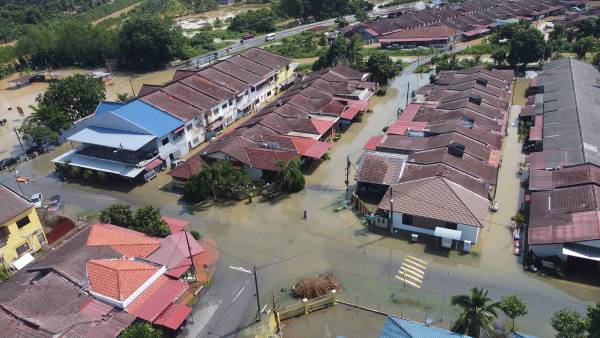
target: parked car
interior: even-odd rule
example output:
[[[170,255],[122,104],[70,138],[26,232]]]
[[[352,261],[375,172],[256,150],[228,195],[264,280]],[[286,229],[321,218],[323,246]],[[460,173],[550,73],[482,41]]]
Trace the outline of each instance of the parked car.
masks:
[[[25,152],[26,156],[31,158],[35,158],[37,155],[45,153],[44,152],[44,150],[42,146],[36,145],[37,146],[32,146],[28,148]]]
[[[1,170],[14,165],[17,164],[18,160],[18,158],[16,157],[11,157],[7,158],[0,160],[0,170]]]
[[[265,36],[265,41],[270,41],[275,39],[275,33],[270,33]]]
[[[253,38],[256,36],[252,33],[247,33],[243,35],[242,40],[248,40]]]
[[[60,195],[55,195],[50,198],[50,201],[47,207],[47,211],[50,213],[55,213],[62,207],[63,203],[62,198],[61,199]]]
[[[43,201],[43,197],[42,193],[36,193],[32,195],[30,201],[34,204],[35,208],[42,208]]]

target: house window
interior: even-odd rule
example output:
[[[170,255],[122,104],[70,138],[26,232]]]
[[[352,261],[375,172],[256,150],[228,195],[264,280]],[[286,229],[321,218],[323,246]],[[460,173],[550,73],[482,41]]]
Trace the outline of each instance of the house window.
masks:
[[[1,246],[5,245],[7,241],[10,234],[8,227],[0,227],[0,246]]]
[[[169,138],[167,137],[163,139],[161,143],[162,143],[163,146],[169,143]]]
[[[36,235],[37,239],[40,244],[41,245],[46,243],[46,239],[42,231],[38,231]]]
[[[453,230],[457,230],[457,224],[455,223],[446,223],[446,228],[449,229]]]
[[[229,99],[228,103],[229,103],[230,106],[233,105],[233,99]]]
[[[221,108],[224,109],[228,108],[227,107],[227,103],[224,103]]]
[[[17,226],[19,229],[29,224],[30,222],[30,221],[28,216],[26,216],[20,219],[16,222]]]
[[[192,124],[190,124],[186,126],[186,131],[190,131],[192,128]]]
[[[402,217],[402,224],[407,225],[413,225],[414,220],[413,219],[413,215],[405,214],[403,214]]]
[[[254,87],[253,88],[252,86],[251,91],[253,94],[256,90],[256,88]]]
[[[19,257],[25,253],[30,250],[30,247],[28,243],[25,243],[16,248],[16,251]]]

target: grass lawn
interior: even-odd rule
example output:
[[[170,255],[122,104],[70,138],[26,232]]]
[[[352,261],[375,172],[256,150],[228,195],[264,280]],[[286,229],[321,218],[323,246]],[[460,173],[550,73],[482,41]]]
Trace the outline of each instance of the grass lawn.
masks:
[[[513,103],[517,105],[525,105],[527,102],[527,98],[525,95],[526,91],[529,86],[531,81],[530,79],[522,78],[518,78],[513,87],[514,92]]]

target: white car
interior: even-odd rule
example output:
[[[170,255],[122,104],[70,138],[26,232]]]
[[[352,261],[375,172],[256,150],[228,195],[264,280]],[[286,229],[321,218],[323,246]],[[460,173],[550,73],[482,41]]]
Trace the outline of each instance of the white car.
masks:
[[[43,197],[42,193],[37,193],[32,195],[30,201],[34,204],[35,208],[42,208],[43,198]]]

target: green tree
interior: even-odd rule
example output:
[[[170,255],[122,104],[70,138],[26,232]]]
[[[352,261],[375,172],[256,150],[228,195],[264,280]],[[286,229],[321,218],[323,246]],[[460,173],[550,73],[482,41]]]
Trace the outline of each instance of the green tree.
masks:
[[[600,302],[595,303],[597,304],[592,305],[588,305],[587,310],[587,329],[589,337],[600,337]]]
[[[330,47],[325,54],[320,56],[318,60],[313,63],[313,70],[319,70],[328,67],[334,66],[340,63],[346,64],[354,68],[362,68],[363,62],[363,56],[361,52],[361,39],[357,36],[353,36],[352,38],[338,37]]]
[[[120,93],[118,94],[117,95],[117,101],[120,102],[125,103],[133,99],[132,95],[131,95],[128,93]]]
[[[271,10],[266,8],[256,10],[250,10],[246,12],[238,14],[232,19],[230,24],[227,29],[231,31],[240,32],[249,32],[266,33],[275,31],[275,16]]]
[[[579,59],[585,59],[586,54],[594,51],[598,47],[598,43],[597,39],[592,36],[587,36],[577,40],[572,46],[573,50],[576,54]]]
[[[471,295],[459,295],[451,297],[451,304],[459,307],[462,311],[459,317],[452,327],[452,332],[462,333],[477,338],[481,337],[482,333],[494,336],[495,333],[493,324],[497,316],[496,310],[500,303],[494,302],[488,297],[488,291],[483,289],[471,288]]]
[[[212,31],[204,30],[197,32],[190,40],[190,43],[195,47],[199,47],[210,51],[215,49],[214,39],[214,35]]]
[[[41,146],[50,142],[57,140],[61,132],[69,128],[72,123],[68,116],[54,105],[48,106],[39,106],[34,108],[34,112],[25,119],[19,130],[25,141],[31,144]]]
[[[277,175],[277,182],[280,188],[290,193],[301,191],[305,185],[305,180],[301,168],[300,159],[293,159],[295,160],[283,161],[278,161],[277,164],[279,171]]]
[[[108,206],[100,211],[99,218],[100,221],[106,224],[111,224],[127,228],[131,227],[134,223],[134,218],[133,214],[129,205],[120,203],[116,203]]]
[[[509,44],[510,50],[506,60],[512,65],[526,65],[530,63],[536,63],[549,57],[551,53],[551,51],[545,43],[544,36],[539,30],[533,27],[524,28],[518,29],[510,39]]]
[[[354,14],[357,21],[360,22],[364,22],[368,21],[369,17],[367,13],[364,9],[360,9],[360,7]]]
[[[184,187],[184,198],[188,201],[193,202],[197,202],[202,201],[208,198],[213,192],[213,183],[216,179],[215,177],[216,171],[212,170],[212,169],[209,165],[207,168],[203,168],[197,173],[191,176],[187,181]]]
[[[2,282],[8,280],[10,277],[10,275],[4,266],[0,266],[0,282]]]
[[[190,5],[194,11],[198,13],[207,11],[212,10],[217,8],[217,3],[213,0],[187,0],[186,2]]]
[[[586,329],[586,321],[578,312],[571,310],[565,308],[555,312],[551,320],[551,326],[555,329],[557,333],[556,338],[584,338]]]
[[[512,323],[511,331],[515,331],[515,318],[524,316],[528,313],[527,306],[527,302],[517,295],[512,295],[502,297],[499,305],[501,310],[507,317],[511,319]]]
[[[40,95],[36,99],[38,106],[37,110],[41,109],[45,106],[56,107],[50,109],[58,109],[66,114],[71,122],[87,116],[93,113],[100,102],[105,99],[105,88],[103,83],[86,75],[77,74],[51,84],[44,94]],[[44,122],[49,127],[53,129],[52,126]],[[59,132],[58,129],[53,131]]]
[[[139,231],[151,236],[162,237],[168,236],[171,232],[165,221],[161,217],[160,210],[151,206],[147,206],[137,210],[135,214],[133,224],[130,228],[134,230]]]
[[[390,57],[381,52],[376,52],[370,56],[367,62],[366,66],[366,70],[370,73],[373,80],[377,82],[381,85],[384,85],[388,83],[390,79],[394,77],[397,73],[396,65],[395,64]]]
[[[223,197],[235,197],[244,192],[251,186],[252,180],[246,171],[240,168],[233,166],[231,162],[227,161],[217,161],[211,165],[205,166],[197,173],[188,179],[184,187],[184,198],[191,202],[196,202],[204,200],[211,196],[215,195]]]
[[[494,62],[498,67],[502,66],[505,62],[507,58],[508,54],[508,48],[507,48],[503,46],[500,46],[495,48],[494,47],[491,57],[494,61]]]
[[[163,337],[162,331],[153,327],[150,323],[137,322],[132,324],[129,326],[119,334],[119,338],[159,338]]]
[[[182,29],[170,20],[151,16],[133,16],[124,23],[119,34],[120,45],[119,45],[121,61],[126,67],[133,69],[147,70],[157,68],[162,66],[173,59],[182,55],[184,46],[185,38],[182,33]]]

